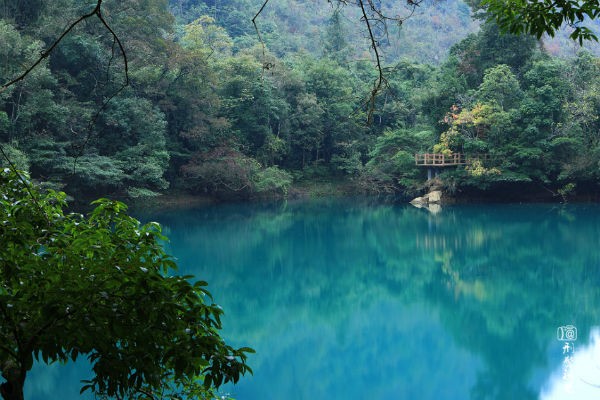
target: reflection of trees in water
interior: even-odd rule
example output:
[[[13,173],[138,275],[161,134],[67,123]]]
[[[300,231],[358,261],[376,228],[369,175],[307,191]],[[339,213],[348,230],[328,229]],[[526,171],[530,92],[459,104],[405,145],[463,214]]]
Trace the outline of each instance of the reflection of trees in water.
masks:
[[[166,224],[173,228],[172,242],[194,247],[194,256],[182,257],[181,265],[200,265],[199,269],[189,271],[204,278],[207,273],[217,299],[227,296],[228,308],[239,318],[232,336],[241,333],[249,340],[267,340],[272,332],[290,329],[286,322],[307,312],[307,305],[318,303],[320,314],[303,316],[307,323],[334,324],[349,320],[356,310],[368,308],[372,298],[385,296],[417,303],[425,300],[439,311],[441,319],[460,345],[481,356],[486,365],[472,391],[473,398],[536,398],[529,385],[534,369],[546,367],[546,345],[553,340],[557,326],[574,322],[584,336],[587,327],[600,320],[600,295],[595,289],[600,282],[599,264],[600,214],[597,207],[576,206],[560,209],[544,205],[508,206],[463,206],[446,208],[436,216],[411,207],[388,205],[354,205],[335,202],[318,202],[279,206],[230,206],[199,211],[182,219],[165,217]]]
[[[475,399],[538,398],[529,385],[535,368],[543,367],[546,362],[546,345],[553,340],[557,327],[571,321],[582,328],[591,326],[599,315],[600,296],[595,288],[600,283],[598,246],[600,216],[597,208],[573,207],[567,212],[546,206],[505,206],[497,210],[487,207],[471,215],[463,208],[452,211],[457,220],[461,222],[461,228],[454,228],[442,222],[436,233],[438,243],[457,243],[457,246],[445,246],[435,251],[442,252],[441,262],[448,290],[435,292],[436,302],[442,310],[443,319],[460,344],[482,356],[487,367],[479,377],[472,394]],[[486,208],[494,213],[483,212]]]

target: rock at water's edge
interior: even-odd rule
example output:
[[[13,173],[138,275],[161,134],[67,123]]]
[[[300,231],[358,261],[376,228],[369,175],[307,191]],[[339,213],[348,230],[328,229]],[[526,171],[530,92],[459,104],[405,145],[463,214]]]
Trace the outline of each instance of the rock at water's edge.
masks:
[[[428,200],[427,196],[423,196],[425,197],[418,197],[409,202],[411,203],[410,204],[417,206],[423,206],[428,204]]]
[[[427,196],[428,201],[431,205],[431,203],[439,203],[441,202],[442,192],[438,190],[430,192]]]

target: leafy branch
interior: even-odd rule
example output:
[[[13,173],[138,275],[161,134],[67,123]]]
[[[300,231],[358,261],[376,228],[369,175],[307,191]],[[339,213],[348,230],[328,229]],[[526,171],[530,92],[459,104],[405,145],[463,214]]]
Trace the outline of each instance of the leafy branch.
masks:
[[[483,0],[482,5],[490,14],[489,18],[495,20],[501,28],[511,33],[518,34],[525,33],[534,35],[539,39],[544,33],[553,37],[556,31],[564,25],[571,27],[573,31],[570,35],[571,39],[578,41],[580,45],[586,40],[598,41],[597,35],[589,28],[583,25],[587,21],[592,20],[600,16],[600,3],[596,0],[545,0],[532,2],[517,0]]]

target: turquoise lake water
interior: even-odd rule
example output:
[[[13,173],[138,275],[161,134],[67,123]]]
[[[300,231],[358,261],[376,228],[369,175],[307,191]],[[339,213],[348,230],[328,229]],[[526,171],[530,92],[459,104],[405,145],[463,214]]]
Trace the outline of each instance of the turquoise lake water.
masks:
[[[466,205],[445,207],[437,215],[411,206],[380,204],[355,199],[282,204],[221,205],[182,211],[166,211],[140,217],[160,222],[170,240],[168,250],[177,257],[181,272],[207,281],[215,299],[225,310],[223,335],[235,346],[251,346],[258,352],[248,359],[255,375],[244,377],[238,385],[222,387],[222,392],[240,400],[307,399],[600,399],[600,205]],[[79,380],[88,377],[84,366],[37,366],[29,377],[25,394],[32,400],[78,399]]]

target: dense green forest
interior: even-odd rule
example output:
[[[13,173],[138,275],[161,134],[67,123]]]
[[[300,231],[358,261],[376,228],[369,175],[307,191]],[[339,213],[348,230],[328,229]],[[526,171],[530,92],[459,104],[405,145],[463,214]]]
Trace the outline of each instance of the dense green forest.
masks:
[[[126,48],[129,83],[125,88],[126,71],[123,58],[111,34],[99,22],[91,19],[77,26],[28,77],[0,94],[0,140],[8,157],[34,177],[78,197],[106,195],[142,197],[168,192],[212,195],[217,197],[286,196],[295,185],[325,180],[342,182],[353,191],[371,193],[412,193],[423,189],[427,171],[414,165],[414,152],[457,152],[484,155],[478,163],[442,172],[443,183],[449,192],[534,190],[554,195],[597,192],[600,175],[600,104],[599,59],[584,50],[569,58],[560,57],[562,39],[537,41],[534,37],[502,34],[494,23],[470,18],[470,7],[458,1],[422,5],[402,26],[391,27],[387,36],[380,34],[387,86],[376,99],[372,123],[367,124],[368,100],[376,75],[369,42],[351,9],[300,1],[273,2],[258,19],[260,38],[250,21],[262,3],[249,0],[197,1],[171,0],[104,1],[104,16]],[[0,76],[5,82],[23,71],[61,34],[68,22],[89,11],[85,4],[72,0],[5,1],[0,1]],[[391,3],[389,10],[396,15],[405,15]]]

